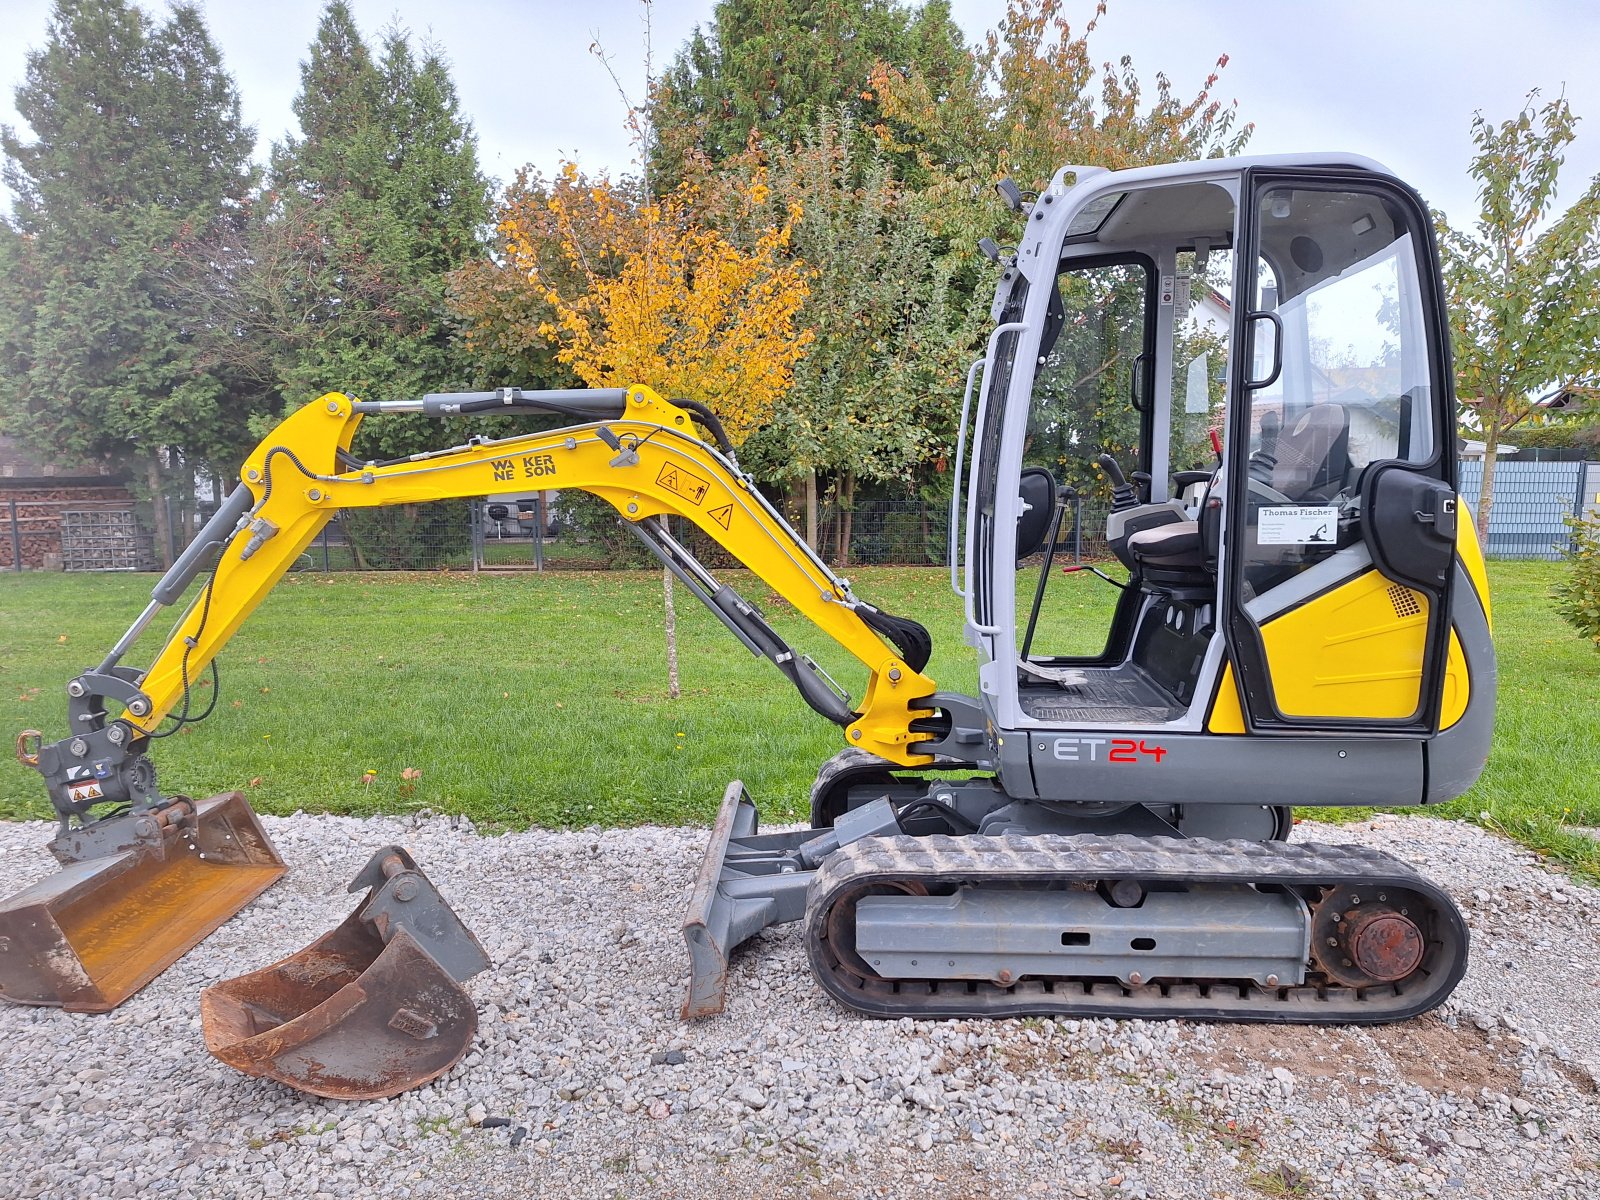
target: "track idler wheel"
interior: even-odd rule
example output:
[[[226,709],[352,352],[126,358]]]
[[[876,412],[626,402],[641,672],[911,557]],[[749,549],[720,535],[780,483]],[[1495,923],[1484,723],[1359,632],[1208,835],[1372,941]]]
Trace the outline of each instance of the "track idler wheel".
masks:
[[[866,963],[856,948],[856,908],[858,901],[868,896],[891,895],[925,896],[929,894],[925,886],[915,881],[906,880],[868,885],[851,891],[840,897],[827,914],[825,937],[832,954],[837,961],[839,970],[864,982],[878,978],[878,973]]]
[[[1421,966],[1427,947],[1427,938],[1415,918],[1426,910],[1423,898],[1400,888],[1338,886],[1328,891],[1312,910],[1312,955],[1319,968],[1335,981],[1355,988],[1401,983]]]

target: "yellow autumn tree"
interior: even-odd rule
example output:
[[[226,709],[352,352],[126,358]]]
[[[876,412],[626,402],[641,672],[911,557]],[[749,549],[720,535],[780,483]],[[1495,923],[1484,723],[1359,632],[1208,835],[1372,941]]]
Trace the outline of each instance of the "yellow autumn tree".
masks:
[[[749,246],[737,245],[696,219],[698,195],[689,183],[661,199],[636,204],[606,179],[586,181],[570,161],[543,195],[528,193],[507,203],[499,228],[507,268],[548,306],[538,332],[559,344],[557,358],[592,388],[646,383],[665,395],[702,400],[718,414],[735,446],[764,423],[793,382],[793,369],[811,339],[810,331],[796,328],[796,316],[808,294],[807,269],[788,255],[798,209],[790,208],[782,224],[755,225]],[[753,218],[769,198],[764,174],[757,172],[739,195],[746,216]]]

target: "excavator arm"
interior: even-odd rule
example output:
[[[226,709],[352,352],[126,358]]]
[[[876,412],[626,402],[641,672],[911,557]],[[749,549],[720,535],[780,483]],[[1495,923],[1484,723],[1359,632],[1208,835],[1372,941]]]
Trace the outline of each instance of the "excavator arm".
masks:
[[[810,707],[844,727],[850,744],[901,765],[926,764],[934,682],[921,673],[932,647],[922,626],[862,603],[791,529],[740,468],[713,414],[693,402],[668,402],[646,387],[587,391],[466,393],[429,396],[420,401],[363,402],[332,392],[294,412],[260,443],[244,464],[241,485],[154,590],[152,602],[99,667],[71,681],[73,735],[42,747],[36,734],[22,748],[24,760],[45,774],[62,826],[106,803],[125,802],[137,812],[162,803],[145,751],[169,716],[180,724],[195,719],[196,686],[222,647],[338,510],[478,496],[517,488],[580,489],[610,502],[651,549],[753,652],[768,658],[793,682]],[[859,708],[808,659],[792,650],[755,607],[713,577],[666,528],[665,514],[690,521],[857,658],[871,675]],[[477,412],[535,412],[594,418],[553,430],[501,439],[472,438],[460,446],[388,462],[360,462],[348,450],[363,419],[399,410],[449,417]],[[120,666],[120,658],[159,610],[177,600],[220,547],[214,571],[146,672]],[[720,447],[698,437],[696,423],[707,427]]]

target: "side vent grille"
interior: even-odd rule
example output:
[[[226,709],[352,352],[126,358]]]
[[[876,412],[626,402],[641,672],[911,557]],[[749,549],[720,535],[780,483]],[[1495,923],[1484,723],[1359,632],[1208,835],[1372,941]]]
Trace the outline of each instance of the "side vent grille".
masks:
[[[1393,585],[1388,590],[1388,594],[1398,619],[1420,615],[1423,611],[1417,595],[1410,590],[1400,585]]]

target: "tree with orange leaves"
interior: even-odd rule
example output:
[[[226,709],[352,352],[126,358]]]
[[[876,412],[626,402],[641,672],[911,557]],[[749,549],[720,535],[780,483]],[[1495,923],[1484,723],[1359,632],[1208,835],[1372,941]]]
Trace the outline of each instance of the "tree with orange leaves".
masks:
[[[756,171],[739,191],[737,208],[754,237],[741,247],[697,219],[697,190],[687,182],[662,199],[635,197],[605,178],[586,179],[574,163],[565,162],[552,184],[523,175],[500,211],[497,260],[478,262],[456,275],[454,301],[473,352],[508,364],[537,359],[548,345],[556,347],[555,362],[592,388],[646,383],[665,395],[703,401],[717,413],[732,444],[738,445],[765,422],[793,382],[794,367],[814,335],[796,328],[796,317],[808,294],[808,270],[788,253],[799,208],[790,205],[778,222],[762,223],[761,214],[770,197],[764,171]],[[669,697],[679,697],[672,576],[663,572]]]
[[[812,336],[794,320],[808,293],[807,269],[788,255],[797,209],[791,208],[782,222],[760,228],[747,248],[696,221],[696,191],[685,184],[663,199],[638,202],[604,177],[588,181],[569,161],[553,185],[541,192],[526,189],[510,198],[499,223],[503,262],[498,269],[499,292],[487,289],[472,303],[458,288],[458,305],[469,322],[468,339],[481,341],[497,327],[495,318],[505,305],[536,306],[538,338],[557,347],[556,359],[592,388],[647,383],[664,394],[700,400],[713,407],[736,446],[764,422],[792,383],[794,367]],[[767,183],[758,174],[743,193],[743,203],[753,212],[767,202]]]

